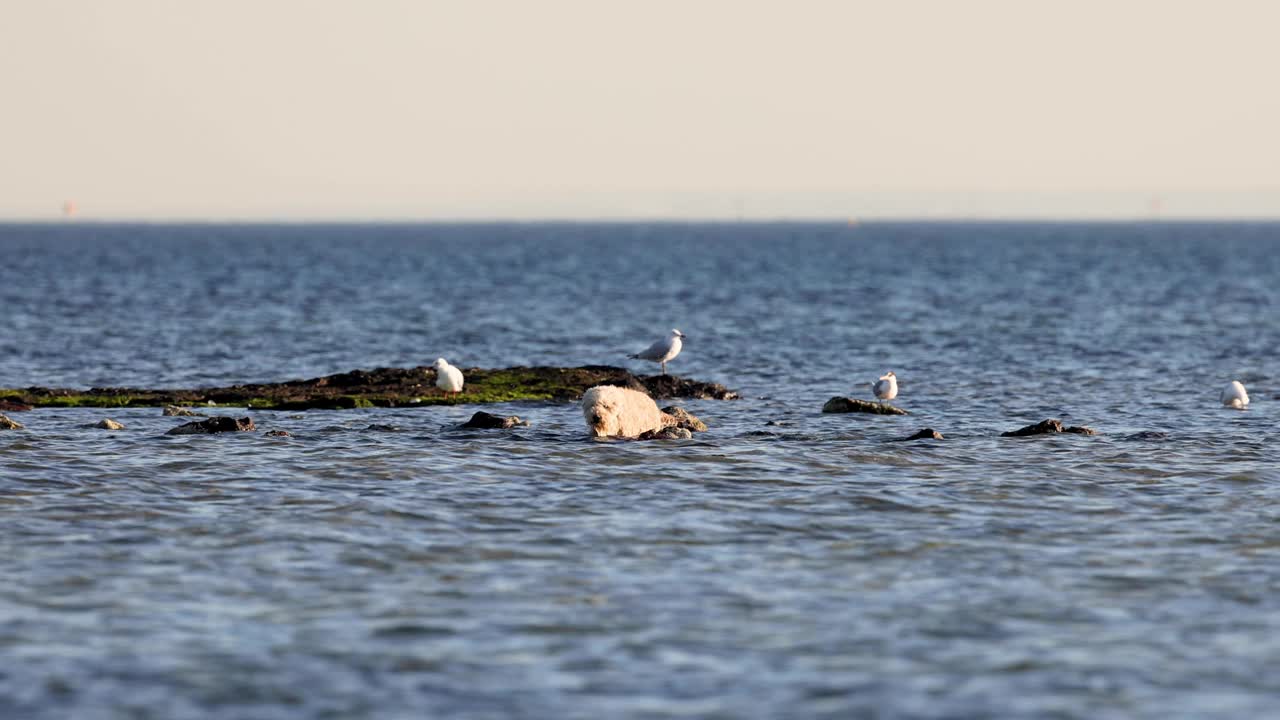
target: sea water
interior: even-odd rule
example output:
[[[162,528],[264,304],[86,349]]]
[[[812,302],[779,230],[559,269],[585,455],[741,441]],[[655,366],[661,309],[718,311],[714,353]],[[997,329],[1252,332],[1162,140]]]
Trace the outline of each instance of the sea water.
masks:
[[[688,442],[592,441],[574,403],[517,403],[483,408],[532,421],[516,431],[455,431],[477,406],[286,412],[243,410],[260,432],[211,436],[164,436],[181,421],[155,409],[46,409],[9,414],[27,428],[0,432],[0,716],[9,718],[706,717],[1258,717],[1275,712],[1280,691],[1280,412],[1280,225],[1235,223],[993,224],[976,223],[187,225],[73,223],[0,226],[0,387],[194,387],[308,378],[360,368],[428,366],[439,356],[460,367],[618,365],[651,374],[657,365],[625,358],[677,327],[689,337],[669,372],[735,388],[742,400],[680,402],[711,427]],[[871,399],[870,382],[893,369],[907,416],[821,414],[832,395]],[[1001,439],[1000,433],[1048,418],[1095,428],[1100,435]],[[1232,379],[1243,381],[1254,401],[1245,412],[1221,408],[1217,394]],[[929,426],[945,441],[892,442]],[[106,416],[127,426],[114,433],[90,427]]]

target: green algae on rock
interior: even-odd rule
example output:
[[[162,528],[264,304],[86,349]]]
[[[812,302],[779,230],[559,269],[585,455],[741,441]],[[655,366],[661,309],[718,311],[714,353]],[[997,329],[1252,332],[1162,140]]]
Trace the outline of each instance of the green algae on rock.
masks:
[[[827,401],[822,408],[822,413],[865,413],[887,415],[908,415],[907,411],[885,403],[867,401],[858,399],[836,396]]]
[[[92,388],[88,391],[34,387],[22,389],[0,389],[0,399],[40,407],[131,407],[200,406],[245,407],[264,410],[337,409],[495,403],[517,401],[574,401],[592,386],[606,384],[642,390],[657,398],[735,399],[739,396],[722,385],[668,376],[637,376],[624,369],[610,366],[588,366],[572,368],[520,367],[501,369],[464,368],[467,381],[463,393],[447,396],[435,387],[435,370],[427,365],[414,368],[379,368],[372,370],[357,370],[324,377],[267,384],[251,384],[195,389]]]

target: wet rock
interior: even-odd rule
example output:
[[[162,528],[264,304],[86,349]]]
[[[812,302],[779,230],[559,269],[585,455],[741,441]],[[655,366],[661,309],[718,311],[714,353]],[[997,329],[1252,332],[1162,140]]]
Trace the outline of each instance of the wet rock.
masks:
[[[943,440],[944,438],[940,433],[930,428],[926,428],[908,437],[895,439],[896,442],[902,442],[920,440]]]
[[[125,429],[125,425],[108,418],[102,420],[94,425],[95,428],[109,430],[121,430]]]
[[[389,424],[371,424],[365,428],[366,431],[377,432],[401,432],[401,427]]]
[[[33,410],[33,406],[28,404],[13,400],[9,400],[0,400],[0,412],[23,412]]]
[[[291,437],[292,435],[288,431],[282,430],[272,430],[268,431],[263,435],[271,437]]]
[[[458,427],[468,429],[508,429],[520,426],[529,426],[528,421],[523,420],[517,416],[510,416],[504,417],[482,411],[478,411],[465,423]]]
[[[15,421],[0,413],[0,430],[24,429],[23,425]]]
[[[660,411],[673,418],[677,427],[681,427],[693,432],[705,432],[708,428],[706,424],[697,417],[680,407],[674,406],[670,406]]]
[[[673,425],[659,429],[646,431],[635,437],[636,440],[671,440],[690,439],[693,437],[691,431],[684,427]]]
[[[907,411],[884,403],[874,402],[851,398],[838,396],[832,398],[825,403],[822,409],[822,413],[865,413],[887,415],[909,415]]]
[[[1123,439],[1127,441],[1161,441],[1169,439],[1168,433],[1159,431],[1142,431],[1126,436]]]
[[[164,407],[163,416],[175,416],[198,417],[206,417],[202,414],[189,409],[174,405],[168,405]]]
[[[254,431],[256,427],[252,419],[248,417],[240,418],[235,418],[223,416],[215,416],[202,421],[196,421],[187,423],[169,430],[166,434],[171,435],[198,434],[208,434],[226,432],[239,432]]]
[[[658,375],[656,376],[638,376],[634,379],[652,396],[658,398],[678,398],[731,400],[740,398],[738,393],[730,390],[721,384],[691,380],[672,375]]]
[[[671,376],[636,376],[624,368],[610,366],[556,367],[517,367],[498,369],[460,368],[466,373],[467,391],[463,398],[435,396],[426,381],[434,377],[434,369],[420,366],[413,368],[381,368],[353,371],[323,377],[264,384],[235,385],[221,388],[157,389],[116,387],[92,388],[88,391],[33,387],[24,389],[21,396],[9,395],[11,399],[38,406],[65,406],[73,399],[77,404],[102,405],[93,400],[109,396],[113,405],[194,407],[206,402],[229,406],[250,405],[256,409],[297,410],[318,408],[335,409],[435,404],[510,402],[514,400],[542,401],[547,400],[571,401],[580,399],[589,388],[606,384],[641,391],[657,398],[735,399],[739,395],[721,385]]]
[[[1049,434],[1058,434],[1062,433],[1088,435],[1097,435],[1096,431],[1088,427],[1078,426],[1063,427],[1061,421],[1054,419],[1047,419],[1036,424],[1027,426],[1014,431],[1002,432],[1001,437],[1019,437]]]

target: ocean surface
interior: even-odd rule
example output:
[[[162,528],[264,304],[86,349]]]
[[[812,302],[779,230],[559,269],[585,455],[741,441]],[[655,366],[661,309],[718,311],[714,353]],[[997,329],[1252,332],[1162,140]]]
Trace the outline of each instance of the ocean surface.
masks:
[[[210,436],[164,436],[181,421],[156,409],[45,409],[9,414],[27,429],[0,433],[0,717],[24,720],[146,718],[1232,718],[1276,716],[1280,700],[1280,224],[1201,223],[208,225],[0,224],[0,387],[186,387],[306,378],[360,368],[425,366],[442,356],[460,367],[613,364],[648,373],[657,367],[625,358],[676,327],[689,336],[670,372],[730,386],[743,400],[682,402],[711,426],[689,442],[590,441],[576,404],[526,403],[483,408],[527,418],[532,426],[510,432],[452,430],[480,406],[277,413],[250,410],[259,432]],[[830,396],[870,397],[870,382],[894,369],[907,417],[820,414]],[[1095,428],[1101,435],[1002,439],[998,434],[1048,418]],[[1254,400],[1245,412],[1221,408],[1217,394],[1238,378]],[[927,426],[945,441],[891,443]],[[88,427],[107,416],[126,424],[118,433]]]

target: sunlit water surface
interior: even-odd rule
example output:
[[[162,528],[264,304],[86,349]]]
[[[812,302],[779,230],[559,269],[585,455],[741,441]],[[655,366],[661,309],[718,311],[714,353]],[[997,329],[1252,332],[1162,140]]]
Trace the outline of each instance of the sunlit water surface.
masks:
[[[1276,712],[1280,681],[1280,471],[1276,423],[1280,301],[1280,225],[1031,225],[930,224],[818,225],[108,226],[0,226],[0,387],[195,386],[309,377],[359,368],[427,365],[440,355],[463,367],[612,364],[653,371],[624,357],[676,326],[690,337],[670,371],[740,389],[744,400],[682,402],[712,427],[689,442],[590,441],[575,404],[535,403],[485,408],[532,421],[515,432],[454,430],[478,407],[234,413],[253,416],[260,432],[217,436],[164,436],[179,422],[154,408],[12,412],[27,429],[0,432],[0,716],[18,718],[559,717],[1259,717]],[[832,395],[870,398],[869,382],[895,369],[908,417],[820,414]],[[1096,428],[1102,435],[1007,439],[998,433],[1051,417]],[[1254,402],[1244,413],[1218,407],[1217,392],[1232,378],[1246,383]],[[943,442],[891,443],[926,426],[945,434]],[[117,433],[89,427],[108,415],[127,426]]]

